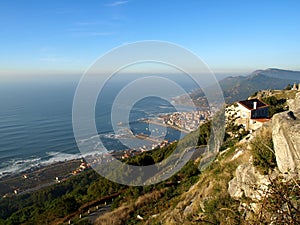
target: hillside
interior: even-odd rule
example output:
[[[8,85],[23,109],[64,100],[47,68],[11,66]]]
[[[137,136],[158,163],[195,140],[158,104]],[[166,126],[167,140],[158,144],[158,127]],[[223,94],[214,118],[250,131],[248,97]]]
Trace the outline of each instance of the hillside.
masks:
[[[183,191],[177,187],[171,193],[162,189],[158,189],[150,195],[141,196],[129,204],[125,201],[114,211],[99,218],[96,224],[124,224],[124,220],[128,224],[165,224],[169,225],[186,224],[300,224],[300,170],[299,166],[300,150],[300,130],[300,108],[295,107],[300,104],[300,93],[298,92],[293,99],[289,99],[287,103],[294,112],[297,119],[293,121],[286,112],[276,113],[272,120],[255,132],[249,134],[239,127],[234,126],[234,119],[228,120],[226,129],[225,142],[221,148],[222,150],[212,164],[199,174],[192,176],[194,181],[187,190]],[[291,92],[277,91],[273,96],[277,95],[281,97],[285,95],[291,96]],[[199,165],[199,158],[192,161],[192,165]],[[141,204],[143,198],[146,203]]]
[[[294,91],[262,91],[256,95],[268,94],[267,99],[276,104],[284,97],[290,98],[284,102],[294,112],[295,120],[280,106],[280,113],[275,113],[271,121],[267,123],[260,129],[251,134],[235,123],[236,117],[228,117],[226,121],[226,131],[223,145],[207,142],[211,132],[210,128],[216,119],[203,125],[197,130],[188,135],[182,140],[181,147],[188,149],[194,145],[195,151],[190,161],[178,172],[168,179],[155,185],[139,187],[121,185],[102,178],[92,170],[88,170],[61,183],[30,193],[8,197],[0,200],[0,224],[78,224],[85,225],[92,224],[111,225],[134,224],[161,224],[172,225],[181,224],[272,224],[299,224],[300,212],[300,146],[300,92]],[[128,159],[123,162],[133,165],[148,165],[162,161],[176,149],[177,142],[164,148],[146,152]],[[204,159],[203,152],[203,145],[209,144],[220,147],[212,163],[200,168]]]
[[[271,68],[273,69],[259,70],[255,71],[247,76],[231,76],[223,79],[218,83],[223,91],[224,96],[226,103],[232,103],[236,101],[241,99],[245,99],[252,94],[260,90],[271,89],[275,90],[277,89],[281,90],[285,88],[289,84],[300,83],[300,71],[295,71],[275,69]],[[193,99],[203,98],[205,94],[201,91],[198,91],[192,94]],[[213,86],[210,90],[214,90]]]
[[[226,78],[220,82],[221,87],[224,93],[224,97],[229,104],[240,99],[245,99],[251,94],[257,91],[265,89],[278,89],[280,90],[286,87],[288,84],[299,83],[300,79],[300,72],[292,72],[290,73],[286,71],[276,70],[271,69],[269,70],[263,70],[254,72],[248,76],[244,77],[237,77],[234,79],[230,78]],[[279,75],[282,71],[282,76]]]

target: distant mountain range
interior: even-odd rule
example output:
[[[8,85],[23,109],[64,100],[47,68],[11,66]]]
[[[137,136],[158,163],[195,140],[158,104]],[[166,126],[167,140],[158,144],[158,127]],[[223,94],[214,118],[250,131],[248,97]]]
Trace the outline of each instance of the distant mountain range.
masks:
[[[254,72],[247,76],[232,76],[222,79],[219,83],[224,95],[225,100],[228,104],[242,99],[247,99],[251,95],[256,92],[260,90],[269,89],[283,89],[289,84],[293,85],[295,83],[299,84],[300,80],[300,71],[281,70],[281,69],[270,68],[265,70],[258,70]],[[196,93],[192,94],[193,98],[203,96],[203,91]]]

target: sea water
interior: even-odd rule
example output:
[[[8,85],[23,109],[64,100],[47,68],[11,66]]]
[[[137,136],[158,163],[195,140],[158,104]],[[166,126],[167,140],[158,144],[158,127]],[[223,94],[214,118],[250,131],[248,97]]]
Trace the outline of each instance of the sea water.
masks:
[[[39,165],[82,157],[78,148],[73,134],[72,121],[72,105],[74,96],[78,83],[78,79],[64,81],[52,79],[45,80],[41,79],[38,81],[34,80],[12,81],[0,82],[0,178],[4,175],[21,171]],[[170,141],[177,140],[180,136],[180,132],[172,129],[158,126],[153,127],[140,121],[143,118],[151,118],[156,117],[161,114],[170,113],[178,110],[170,102],[154,96],[145,98],[135,104],[130,110],[129,121],[130,125],[120,123],[114,131],[110,120],[111,108],[114,99],[116,95],[127,82],[113,82],[103,95],[101,104],[96,104],[95,115],[96,123],[98,131],[98,135],[93,137],[87,134],[86,138],[94,138],[95,148],[95,152],[101,152],[102,148],[99,148],[99,137],[107,150],[112,151],[125,150],[127,147],[122,140],[127,138],[128,126],[133,134],[138,134],[143,133],[148,135],[151,130],[159,136]],[[134,146],[137,147],[145,145],[150,146],[148,141],[135,139],[130,143],[130,147]],[[186,84],[186,89],[190,90],[195,87],[190,84]]]

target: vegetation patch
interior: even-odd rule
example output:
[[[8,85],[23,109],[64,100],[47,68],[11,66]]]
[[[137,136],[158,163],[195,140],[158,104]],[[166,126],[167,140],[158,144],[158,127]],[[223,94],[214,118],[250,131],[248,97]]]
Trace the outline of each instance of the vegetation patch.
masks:
[[[253,157],[253,165],[258,168],[258,169],[262,174],[266,175],[270,172],[269,171],[274,169],[277,165],[274,149],[271,130],[265,129],[259,133],[251,142],[250,144]]]
[[[261,99],[265,102],[265,103],[269,105],[269,118],[273,117],[274,114],[286,111],[287,109],[286,103],[286,99],[278,99],[274,96],[269,97]]]

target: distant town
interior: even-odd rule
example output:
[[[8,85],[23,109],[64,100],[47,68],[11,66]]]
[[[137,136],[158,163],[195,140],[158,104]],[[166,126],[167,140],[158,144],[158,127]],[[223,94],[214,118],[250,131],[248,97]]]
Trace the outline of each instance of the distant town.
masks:
[[[171,128],[179,130],[183,132],[188,133],[195,130],[204,123],[210,119],[212,115],[211,111],[197,110],[198,111],[184,112],[175,112],[170,114],[160,115],[159,117],[151,119],[144,119],[143,121],[150,124],[154,124],[158,125],[171,127]]]

